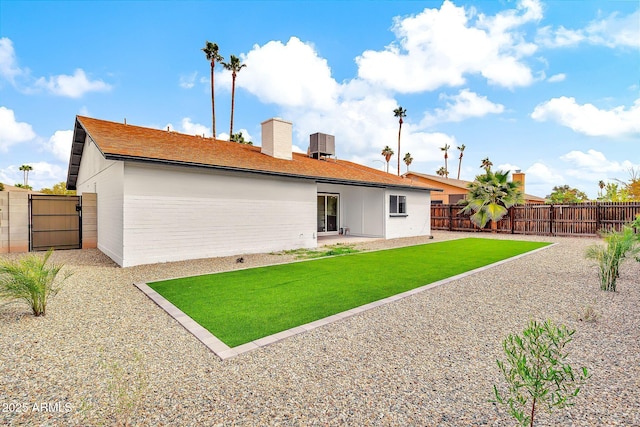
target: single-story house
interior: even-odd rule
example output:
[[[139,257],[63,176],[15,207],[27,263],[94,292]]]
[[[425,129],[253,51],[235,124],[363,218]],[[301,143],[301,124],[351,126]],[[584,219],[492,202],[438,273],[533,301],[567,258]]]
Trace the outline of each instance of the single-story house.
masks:
[[[310,136],[309,154],[292,153],[292,123],[276,118],[262,122],[262,147],[184,134],[77,116],[75,123],[66,188],[97,194],[97,247],[121,266],[125,266],[211,257],[317,247],[319,236],[342,233],[390,239],[430,234],[430,196],[432,187],[336,157],[334,136],[318,133]]]
[[[402,175],[407,179],[415,183],[421,183],[432,188],[440,189],[441,192],[432,194],[431,204],[455,204],[466,197],[469,193],[468,186],[471,182],[469,181],[454,179],[436,175],[431,175],[410,171]],[[512,181],[520,183],[521,192],[525,190],[525,174],[519,170],[512,172]],[[545,199],[540,197],[524,193],[525,204],[541,204],[545,203]]]

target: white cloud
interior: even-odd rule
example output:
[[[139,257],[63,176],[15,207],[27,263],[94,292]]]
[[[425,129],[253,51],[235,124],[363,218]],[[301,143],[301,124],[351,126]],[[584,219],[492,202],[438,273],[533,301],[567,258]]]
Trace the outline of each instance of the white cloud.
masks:
[[[573,167],[566,172],[571,175],[582,178],[588,178],[592,180],[597,179],[603,179],[605,176],[611,178],[625,174],[632,168],[638,168],[640,165],[634,165],[630,160],[625,160],[621,162],[608,160],[603,153],[590,148],[586,153],[581,151],[572,151],[560,157],[560,159],[568,163]]]
[[[563,96],[559,98],[554,98],[537,106],[531,114],[532,119],[539,121],[553,121],[570,128],[576,132],[591,136],[604,136],[613,137],[625,135],[640,135],[640,99],[637,99],[632,107],[628,108],[621,106],[608,110],[600,110],[592,104],[577,105],[575,98]]]
[[[450,95],[440,94],[439,99],[446,101],[446,109],[436,109],[433,114],[429,113],[426,114],[421,124],[426,126],[441,122],[459,122],[469,118],[478,117],[482,117],[488,114],[500,114],[505,110],[503,105],[494,103],[488,100],[486,96],[481,96],[467,89],[463,89],[456,95]]]
[[[358,67],[358,76],[362,79],[402,93],[410,93],[436,89],[442,86],[459,86],[465,83],[465,74],[480,74],[493,84],[509,88],[530,85],[534,80],[531,70],[522,60],[531,55],[538,49],[535,45],[526,41],[518,29],[527,23],[539,20],[542,16],[541,4],[536,0],[519,1],[517,9],[504,11],[494,16],[475,15],[475,10],[456,6],[450,1],[446,0],[439,9],[425,9],[422,13],[404,18],[396,18],[393,29],[397,40],[381,51],[366,50],[356,60]]]
[[[50,77],[46,80],[43,76],[35,81],[35,86],[42,88],[55,95],[63,96],[73,98],[79,98],[89,92],[101,92],[110,91],[112,87],[108,84],[101,80],[94,80],[92,81],[88,79],[85,72],[81,69],[76,69],[73,75],[59,75]]]
[[[197,71],[186,75],[181,75],[179,78],[179,86],[182,88],[186,89],[190,89],[194,87],[197,77]]]
[[[26,162],[34,169],[29,172],[28,179],[29,185],[36,190],[44,188],[50,188],[55,184],[66,180],[67,168],[59,165],[46,162]],[[19,170],[20,165],[11,165],[0,170],[0,182],[11,185],[24,182],[23,172]]]
[[[15,78],[24,72],[18,66],[12,41],[8,38],[4,37],[0,39],[0,76],[8,80],[9,82],[14,83]]]
[[[249,141],[253,142],[254,145],[260,145],[262,141],[258,141],[253,138],[250,134],[247,129],[243,128],[239,129],[234,129],[236,134],[237,133],[242,132],[243,137],[245,141]],[[216,139],[221,140],[229,141],[230,137],[228,133],[224,132],[220,133],[219,133]]]
[[[558,73],[560,74],[556,74],[548,78],[547,81],[551,83],[555,83],[564,81],[566,78],[566,74],[562,73]]]
[[[190,135],[203,135],[206,137],[211,137],[211,129],[207,126],[195,123],[192,122],[191,118],[186,117],[181,120],[179,128],[175,128],[171,123],[167,124],[163,129],[169,128],[171,130]]]
[[[547,47],[554,48],[574,46],[584,42],[596,45],[602,45],[610,48],[627,47],[636,48],[640,47],[640,10],[636,10],[635,12],[623,17],[617,12],[612,13],[606,18],[590,22],[585,28],[572,30],[561,26],[555,29],[549,26],[539,29],[536,40],[540,44]]]
[[[46,145],[46,149],[54,154],[56,158],[63,162],[68,162],[70,158],[71,146],[72,145],[73,131],[71,130],[59,130],[54,133],[49,139]]]
[[[545,186],[547,187],[559,185],[563,185],[565,180],[562,174],[556,172],[546,165],[540,162],[536,162],[525,170],[525,184],[527,188],[533,187],[535,188]],[[540,195],[535,193],[533,194]]]
[[[246,66],[238,75],[236,82],[236,87],[244,88],[259,98],[261,102],[277,104],[288,107],[299,107],[323,109],[329,108],[334,104],[338,89],[338,85],[331,76],[331,71],[327,63],[326,59],[319,57],[312,45],[304,43],[296,37],[291,37],[285,45],[279,41],[271,41],[262,46],[255,45],[251,51],[245,55],[241,55],[241,59]],[[231,75],[229,71],[224,71],[216,78],[216,82],[227,87],[231,86]]]
[[[20,143],[32,140],[37,137],[30,124],[16,121],[14,111],[0,105],[0,152],[6,152],[10,146]]]

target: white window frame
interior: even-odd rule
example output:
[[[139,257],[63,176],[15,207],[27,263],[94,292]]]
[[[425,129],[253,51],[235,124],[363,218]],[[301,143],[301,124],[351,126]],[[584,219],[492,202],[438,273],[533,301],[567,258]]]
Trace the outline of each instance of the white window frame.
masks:
[[[389,197],[389,215],[393,217],[404,217],[408,216],[407,209],[407,198],[405,195],[391,194]]]

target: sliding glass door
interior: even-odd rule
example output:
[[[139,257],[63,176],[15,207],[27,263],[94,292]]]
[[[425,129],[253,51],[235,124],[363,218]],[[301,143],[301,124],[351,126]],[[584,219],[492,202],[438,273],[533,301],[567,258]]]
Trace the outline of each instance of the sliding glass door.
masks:
[[[339,226],[338,222],[339,200],[339,196],[336,194],[318,194],[317,199],[317,229],[318,235],[338,234]]]

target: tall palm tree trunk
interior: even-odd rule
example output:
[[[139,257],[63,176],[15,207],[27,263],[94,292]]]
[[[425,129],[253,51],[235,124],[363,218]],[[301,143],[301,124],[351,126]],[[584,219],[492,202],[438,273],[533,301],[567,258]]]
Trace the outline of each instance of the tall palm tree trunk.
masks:
[[[216,135],[216,131],[215,110],[215,106],[214,85],[214,66],[215,64],[213,60],[211,63],[211,93],[212,115],[212,138],[215,139]]]
[[[232,90],[231,105],[230,126],[230,131],[229,135],[230,139],[233,134],[234,112],[235,94],[235,90],[236,72],[232,73]]]
[[[400,118],[399,123],[398,142],[398,168],[397,173],[399,177],[400,175],[400,157],[401,149],[400,144],[401,136],[401,132],[402,122],[403,124],[402,118]]]

